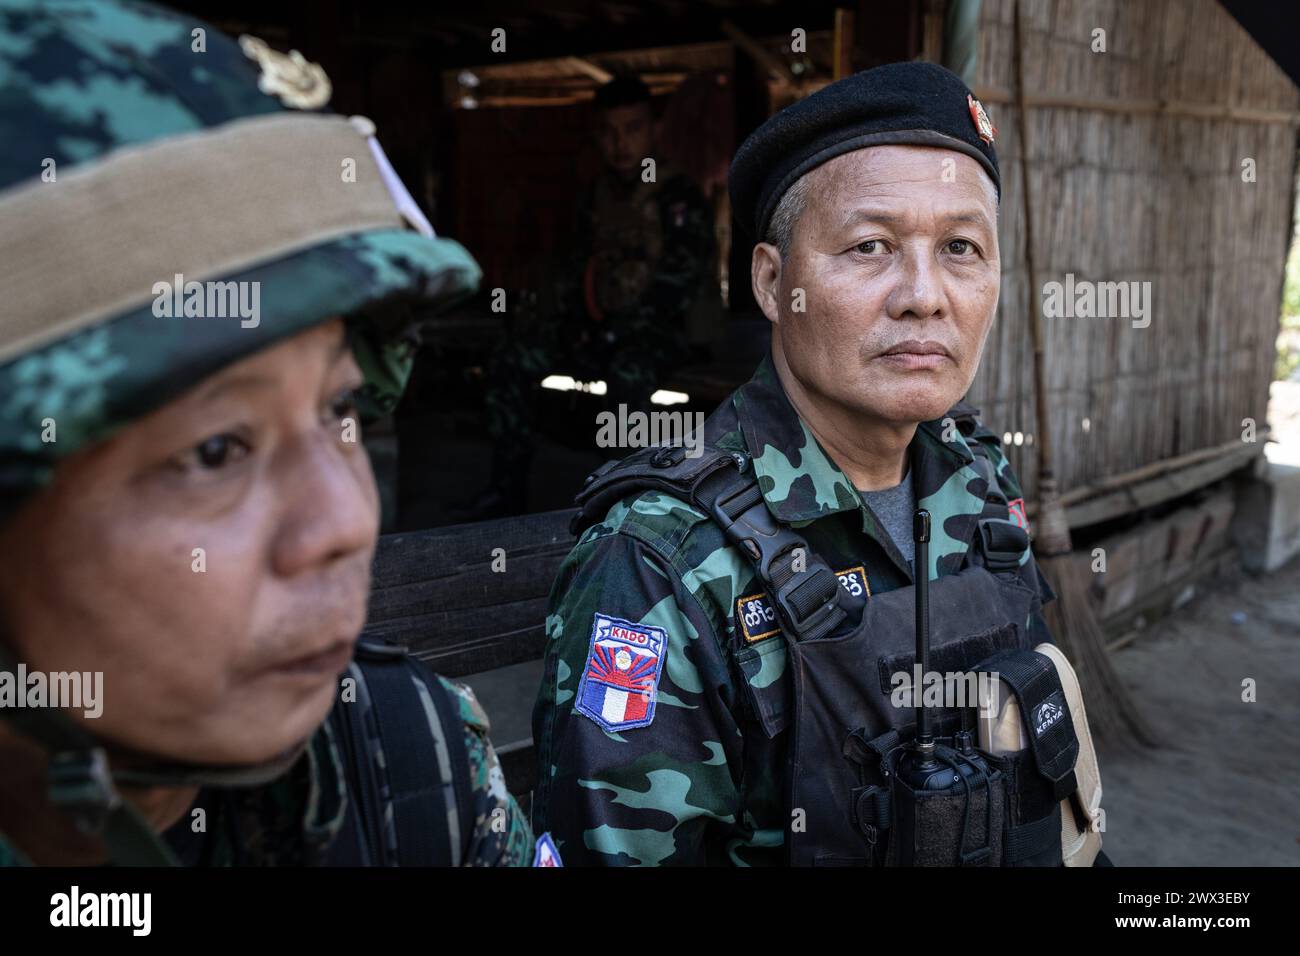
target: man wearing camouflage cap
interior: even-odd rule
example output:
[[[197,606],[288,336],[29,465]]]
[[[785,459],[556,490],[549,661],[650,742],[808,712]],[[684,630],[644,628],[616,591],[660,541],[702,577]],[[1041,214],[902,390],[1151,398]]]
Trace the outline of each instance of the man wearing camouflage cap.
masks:
[[[0,345],[0,864],[527,864],[533,856],[531,833],[503,781],[484,715],[469,690],[439,679],[393,648],[358,648],[379,517],[375,481],[356,431],[359,418],[393,407],[409,367],[409,311],[442,307],[473,292],[481,273],[464,249],[434,233],[384,159],[368,121],[328,114],[329,82],[319,67],[246,36],[237,44],[193,20],[141,3],[0,1],[0,282],[5,290]]]
[[[568,864],[873,865],[895,861],[888,810],[866,769],[874,742],[909,731],[910,713],[882,696],[896,671],[911,676],[916,576],[931,582],[936,643],[962,668],[999,649],[1027,649],[1051,641],[1039,611],[1052,596],[1028,549],[1021,490],[995,437],[960,400],[972,382],[996,310],[1000,273],[997,222],[1000,182],[989,117],[956,75],[929,63],[887,65],[837,82],[769,119],[739,148],[730,174],[733,211],[754,240],[751,281],[756,300],[772,324],[772,350],[757,372],[705,422],[702,457],[653,450],[589,477],[576,527],[585,529],[553,589],[543,684],[533,718],[542,778],[533,804],[538,826],[551,830]],[[1041,793],[1044,818],[1018,830],[1004,863],[1061,863],[1055,789]],[[928,510],[934,531],[927,566],[914,568],[915,509]],[[779,554],[772,541],[800,544]]]

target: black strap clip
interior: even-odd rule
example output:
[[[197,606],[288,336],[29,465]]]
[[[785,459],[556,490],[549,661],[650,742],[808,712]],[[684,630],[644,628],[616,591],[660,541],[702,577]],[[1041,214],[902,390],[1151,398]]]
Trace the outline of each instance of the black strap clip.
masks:
[[[719,474],[696,488],[694,495],[696,502],[708,511],[730,541],[740,547],[757,565],[758,576],[766,586],[782,627],[791,638],[798,641],[821,639],[833,631],[849,617],[844,605],[849,601],[834,572],[797,532],[777,522],[766,506],[757,480],[743,478],[749,460],[737,455],[735,463],[741,475]]]
[[[828,634],[847,617],[839,604],[839,582],[835,574],[827,567],[808,568],[803,577],[796,576],[777,589],[773,596],[779,614],[792,633],[800,639],[813,639]]]
[[[978,521],[977,543],[983,557],[983,563],[990,572],[1014,572],[1018,571],[1025,553],[1029,546],[1029,538],[1024,529],[1010,520],[997,518],[983,518]]]

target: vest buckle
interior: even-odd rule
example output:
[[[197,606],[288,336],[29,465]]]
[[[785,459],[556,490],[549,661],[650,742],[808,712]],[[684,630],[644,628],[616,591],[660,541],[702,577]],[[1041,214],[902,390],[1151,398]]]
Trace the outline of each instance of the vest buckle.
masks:
[[[1022,527],[1007,519],[995,518],[985,518],[978,521],[976,542],[982,556],[984,565],[991,572],[1015,572],[1020,568],[1021,560],[1029,546],[1029,537]]]
[[[771,594],[779,615],[788,626],[791,635],[801,640],[827,634],[844,619],[845,615],[839,603],[839,582],[834,573],[826,566],[808,567],[806,572],[796,574]]]

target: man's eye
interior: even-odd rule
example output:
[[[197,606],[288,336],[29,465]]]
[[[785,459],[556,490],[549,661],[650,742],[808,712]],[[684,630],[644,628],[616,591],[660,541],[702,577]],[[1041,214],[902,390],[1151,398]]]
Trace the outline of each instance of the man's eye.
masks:
[[[358,387],[349,387],[340,392],[329,401],[328,412],[333,419],[338,420],[348,417],[355,417],[358,410]]]
[[[192,448],[181,456],[178,463],[181,467],[196,467],[208,470],[218,469],[244,458],[251,450],[244,441],[229,433],[211,436]]]
[[[872,255],[884,251],[882,240],[872,239],[859,243],[855,248],[856,251],[865,255]]]
[[[947,245],[948,250],[951,254],[958,255],[965,255],[974,251],[973,244],[966,240],[958,239],[950,241]]]

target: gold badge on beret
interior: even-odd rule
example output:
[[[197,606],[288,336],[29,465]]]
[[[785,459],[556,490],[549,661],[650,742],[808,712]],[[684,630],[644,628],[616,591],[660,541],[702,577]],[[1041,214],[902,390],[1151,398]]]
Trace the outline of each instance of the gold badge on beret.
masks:
[[[284,105],[292,108],[309,110],[321,108],[327,104],[332,93],[332,86],[322,67],[318,64],[309,62],[299,51],[293,50],[287,55],[274,50],[259,38],[249,35],[240,35],[238,42],[245,55],[256,62],[262,71],[258,84],[261,91],[269,95],[277,96]]]
[[[991,122],[982,104],[969,93],[967,97],[970,114],[981,140],[991,145],[996,134],[996,129]]]

